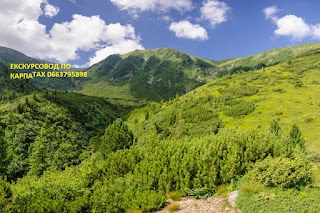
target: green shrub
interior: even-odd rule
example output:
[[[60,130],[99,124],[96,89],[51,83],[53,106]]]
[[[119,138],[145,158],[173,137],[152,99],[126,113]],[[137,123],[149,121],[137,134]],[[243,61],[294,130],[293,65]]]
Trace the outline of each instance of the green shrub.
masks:
[[[212,190],[211,190],[204,188],[197,188],[187,191],[187,195],[191,197],[193,197],[197,199],[202,199],[210,197],[213,195]]]
[[[9,207],[10,199],[12,195],[12,190],[11,192],[10,184],[4,179],[0,177],[0,213],[5,212],[9,212]]]
[[[281,131],[281,128],[277,120],[273,119],[270,124],[270,129],[271,133],[273,133],[277,136],[278,136],[280,131]]]
[[[13,212],[37,212],[41,213],[48,212],[77,212],[86,211],[89,205],[88,201],[89,201],[90,190],[87,185],[88,179],[72,169],[68,169],[63,172],[45,172],[41,178],[27,176],[17,182],[12,188],[13,194],[12,198],[13,202]]]
[[[311,172],[309,163],[305,160],[299,159],[300,158],[294,159],[290,159],[282,157],[272,158],[273,157],[268,157],[261,162],[257,162],[253,167],[244,177],[244,178],[254,182],[260,183],[268,187],[294,188],[307,185],[307,184],[311,183]]]
[[[294,83],[295,88],[300,88],[304,86],[303,82],[302,81],[298,79],[298,81],[297,79]]]
[[[288,146],[292,146],[292,147],[296,148],[296,147],[303,151],[305,151],[305,142],[303,138],[302,134],[299,128],[296,124],[293,124],[290,131],[289,136],[288,142]]]
[[[179,210],[180,206],[178,203],[174,203],[170,204],[166,207],[169,212],[171,213]]]
[[[183,195],[183,193],[182,192],[172,191],[174,192],[170,192],[167,194],[167,198],[170,199],[172,199],[174,201],[179,201]]]
[[[240,86],[236,86],[226,89],[224,92],[224,93],[229,94],[236,97],[251,96],[257,94],[259,90],[258,89],[258,88],[252,86],[242,85],[238,85]]]
[[[129,212],[127,213],[143,213],[143,211],[138,209],[138,210],[127,211]]]
[[[223,111],[226,116],[233,117],[237,117],[247,115],[253,112],[255,108],[255,107],[254,103],[248,101],[242,100],[238,100],[240,101],[235,101],[231,102],[227,105]]]
[[[243,183],[242,185],[241,183],[240,189],[245,192],[250,193],[255,193],[259,192],[262,188],[262,185],[261,184],[253,183]]]
[[[128,129],[127,125],[121,120],[123,119],[118,119],[112,123],[106,130],[101,143],[100,146],[102,154],[105,156],[110,153],[121,149],[125,149],[130,147],[133,144],[134,140],[132,132]]]
[[[318,213],[320,208],[320,201],[319,203],[320,192],[319,188],[306,188],[301,190],[291,189],[285,189],[287,190],[276,188],[266,188],[256,193],[247,193],[241,190],[240,190],[238,198],[236,202],[237,207],[239,207],[243,213],[247,213],[260,212],[267,213],[271,212],[288,213],[298,213],[303,212],[314,213]]]
[[[287,91],[282,88],[276,88],[272,90],[273,92],[284,93]]]
[[[132,211],[138,209],[142,210],[144,212],[156,211],[163,207],[166,201],[164,194],[160,191],[152,190],[149,183],[143,183],[143,179],[135,177],[129,174],[121,178],[117,178],[113,180],[105,181],[102,183],[97,181],[93,187],[93,193],[91,197],[92,207],[93,212],[107,212],[114,213]]]
[[[279,156],[292,154],[292,149],[279,149],[288,142],[288,138],[281,134],[277,136],[268,132],[253,131],[249,132],[221,131],[218,135],[213,134],[201,137],[185,136],[178,139],[169,137],[165,140],[153,140],[144,144],[136,144],[127,149],[122,149],[108,154],[105,158],[99,157],[101,153],[96,153],[88,159],[89,163],[85,160],[81,165],[69,168],[62,172],[46,171],[42,177],[33,177],[27,176],[17,182],[13,187],[13,196],[14,210],[20,209],[27,213],[31,208],[38,212],[86,212],[125,212],[139,209],[144,212],[155,211],[163,207],[166,202],[166,194],[173,191],[179,191],[195,198],[204,198],[212,196],[217,185],[230,183],[238,179],[246,173],[250,165],[258,160],[264,159],[269,155]],[[95,157],[99,160],[94,161]]]

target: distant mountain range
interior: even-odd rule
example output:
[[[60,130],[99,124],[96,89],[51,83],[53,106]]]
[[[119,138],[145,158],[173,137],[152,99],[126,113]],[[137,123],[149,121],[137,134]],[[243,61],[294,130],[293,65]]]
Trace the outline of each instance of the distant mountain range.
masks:
[[[33,82],[42,87],[59,90],[74,90],[82,94],[104,97],[115,103],[120,103],[124,105],[139,105],[151,101],[167,100],[178,95],[184,94],[206,83],[214,78],[243,71],[255,70],[278,64],[282,62],[289,61],[295,58],[314,54],[320,52],[320,43],[314,43],[271,50],[251,56],[221,61],[216,61],[203,59],[183,53],[177,50],[165,48],[146,50],[138,50],[122,55],[112,55],[98,63],[90,67],[86,70],[89,74],[88,79],[78,80],[74,80],[69,78],[55,79],[34,79]],[[4,47],[0,47],[0,62],[7,66],[11,63],[49,63],[45,61],[29,57],[17,51]]]

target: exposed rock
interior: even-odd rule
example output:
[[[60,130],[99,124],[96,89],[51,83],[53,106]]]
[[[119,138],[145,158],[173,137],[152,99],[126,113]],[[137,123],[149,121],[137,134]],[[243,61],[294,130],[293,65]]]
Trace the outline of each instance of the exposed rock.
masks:
[[[171,199],[166,200],[167,203],[173,203],[173,200]]]
[[[183,198],[179,201],[174,202],[180,205],[180,209],[175,212],[177,213],[235,213],[235,210],[228,208],[225,207],[225,199],[221,197],[213,198],[215,197],[211,197],[206,199],[201,199]],[[165,208],[161,210],[156,212],[157,213],[169,213],[168,209]]]
[[[208,203],[209,202],[211,202],[215,199],[212,197],[211,197],[207,198]]]
[[[231,192],[229,195],[228,201],[231,206],[234,207],[235,207],[235,203],[237,198],[238,198],[238,190]]]

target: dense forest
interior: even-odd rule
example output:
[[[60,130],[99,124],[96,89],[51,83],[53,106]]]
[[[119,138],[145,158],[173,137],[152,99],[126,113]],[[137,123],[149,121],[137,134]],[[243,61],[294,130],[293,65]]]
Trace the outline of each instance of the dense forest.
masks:
[[[183,95],[171,94],[168,101],[148,102],[143,106],[137,107],[101,97],[90,96],[70,91],[57,91],[41,88],[28,81],[7,79],[8,69],[0,62],[0,212],[151,212],[166,207],[168,199],[175,195],[191,197],[198,199],[208,198],[217,194],[225,196],[236,188],[240,192],[235,206],[245,212],[318,212],[320,204],[317,198],[320,197],[320,146],[318,138],[320,121],[319,112],[320,66],[319,53],[309,50],[310,45],[298,47],[306,50],[293,55],[293,48],[278,50],[279,62],[261,65],[250,61],[257,57],[257,61],[261,60],[262,55],[252,56],[251,60],[234,61],[235,66],[229,68],[232,60],[209,65],[219,68],[224,74],[217,76],[204,85]],[[104,72],[98,63],[97,74]],[[244,67],[251,67],[247,71]]]

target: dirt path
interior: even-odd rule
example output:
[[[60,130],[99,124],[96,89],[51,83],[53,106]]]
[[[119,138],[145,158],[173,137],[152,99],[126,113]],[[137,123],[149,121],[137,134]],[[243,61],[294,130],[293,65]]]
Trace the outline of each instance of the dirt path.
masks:
[[[212,198],[203,199],[199,199],[183,198],[179,201],[173,201],[170,203],[179,204],[179,209],[173,212],[178,213],[236,213],[236,212],[232,207],[227,204],[227,199],[221,197],[215,198],[210,197]],[[168,206],[163,209],[159,211],[155,212],[158,213],[169,213]]]

